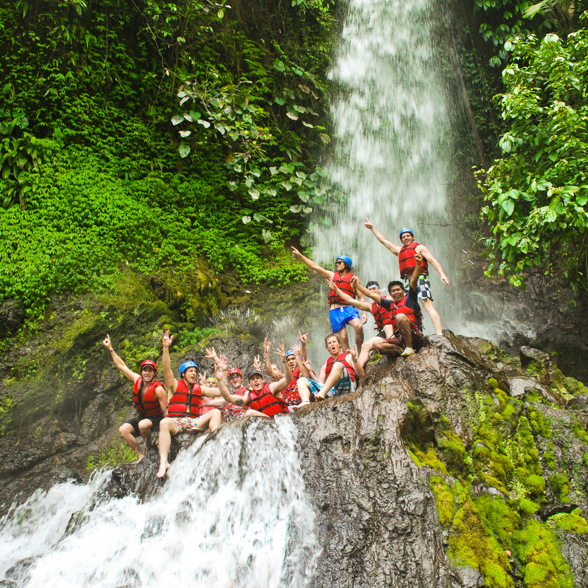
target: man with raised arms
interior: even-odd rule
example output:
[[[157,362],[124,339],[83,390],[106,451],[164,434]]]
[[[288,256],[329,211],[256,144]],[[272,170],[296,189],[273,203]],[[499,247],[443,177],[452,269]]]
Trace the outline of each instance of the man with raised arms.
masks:
[[[327,361],[320,369],[318,380],[302,377],[298,379],[298,391],[302,401],[299,407],[309,404],[311,393],[316,401],[355,391],[356,387],[356,374],[357,366],[355,361],[356,351],[351,349],[348,353],[343,351],[341,341],[338,334],[332,333],[325,338],[325,346],[330,355]]]
[[[347,351],[350,347],[346,327],[347,323],[355,330],[355,343],[358,350],[360,350],[364,339],[363,326],[367,319],[367,314],[363,318],[363,323],[357,310],[353,307],[345,303],[331,289],[328,300],[330,308],[329,316],[333,333],[339,334],[343,349]],[[326,270],[292,246],[292,253],[311,269],[325,278],[333,281],[343,291],[353,298],[363,299],[362,294],[357,294],[349,283],[354,274],[351,272],[352,260],[347,256],[341,255],[336,258],[335,271]]]
[[[225,382],[221,379],[224,372],[217,367],[215,372],[218,382],[218,389],[198,384],[198,365],[193,361],[186,361],[180,365],[179,372],[180,380],[176,380],[171,369],[169,350],[174,338],[166,330],[163,339],[163,353],[162,360],[165,384],[168,392],[172,394],[168,408],[168,418],[164,418],[160,424],[159,443],[160,465],[157,474],[157,478],[163,478],[169,468],[168,457],[172,437],[184,431],[189,432],[203,431],[209,428],[211,432],[219,428],[221,424],[221,412],[217,407],[202,414],[202,408],[205,404],[203,397],[215,398],[220,396],[224,390],[228,395]]]
[[[220,388],[223,398],[228,402],[243,406],[248,406],[249,409],[244,416],[261,416],[270,418],[278,414],[288,414],[288,407],[281,397],[281,392],[285,390],[293,379],[286,357],[285,349],[283,345],[276,351],[282,360],[285,376],[280,381],[265,383],[262,372],[258,369],[251,370],[248,375],[248,380],[250,388],[244,396],[231,394],[225,386]],[[225,358],[221,356],[217,369],[224,373],[227,367]]]
[[[330,279],[328,283],[331,288],[335,290],[344,301],[354,306],[360,310],[371,312],[375,319],[377,331],[385,336],[378,335],[367,340],[363,345],[357,361],[357,371],[360,378],[365,377],[364,368],[368,360],[371,350],[377,350],[380,354],[395,356],[401,356],[402,350],[399,346],[386,342],[394,337],[393,322],[390,311],[375,302],[370,303],[353,299],[340,290]],[[379,294],[380,290],[378,282],[374,281],[369,281],[365,287],[371,292]]]
[[[433,304],[433,299],[430,289],[428,262],[432,265],[440,275],[441,280],[444,285],[449,285],[449,280],[440,264],[425,245],[420,244],[415,241],[413,231],[409,228],[402,228],[399,233],[402,246],[398,246],[387,239],[374,226],[370,219],[366,218],[365,225],[383,245],[395,255],[399,257],[399,264],[401,279],[409,282],[416,264],[415,254],[418,253],[422,256],[421,273],[418,278],[418,295],[434,326],[436,334],[441,335],[443,334],[440,316]]]
[[[388,309],[393,319],[395,337],[386,339],[384,343],[378,344],[375,348],[379,346],[391,345],[404,348],[401,355],[405,357],[414,353],[416,349],[420,348],[423,342],[422,329],[422,317],[418,301],[418,293],[416,287],[417,281],[420,274],[422,259],[421,253],[415,253],[416,264],[409,284],[409,288],[406,292],[401,281],[393,281],[387,286],[392,300],[382,297],[379,293],[364,288],[357,277],[353,277],[354,286],[377,303]]]
[[[131,419],[120,426],[119,433],[128,446],[135,450],[139,462],[145,457],[135,437],[142,436],[145,441],[146,452],[151,446],[151,437],[152,431],[157,431],[161,421],[167,413],[167,397],[163,385],[155,379],[157,372],[157,364],[152,360],[144,360],[140,365],[140,375],[134,372],[128,368],[123,360],[117,355],[112,346],[108,333],[102,343],[110,352],[115,366],[123,373],[125,377],[133,382],[133,400],[139,417]]]

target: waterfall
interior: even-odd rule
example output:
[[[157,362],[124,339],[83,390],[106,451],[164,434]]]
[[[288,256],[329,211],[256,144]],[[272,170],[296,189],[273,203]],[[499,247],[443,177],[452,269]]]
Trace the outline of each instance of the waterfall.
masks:
[[[23,505],[15,508],[0,521],[0,579],[12,568],[7,577],[21,586],[118,586],[135,587],[172,585],[198,587],[248,587],[305,586],[312,575],[316,558],[320,551],[315,535],[313,510],[306,496],[296,448],[296,429],[291,419],[282,417],[271,422],[255,420],[223,427],[210,443],[201,438],[188,449],[180,453],[170,469],[166,483],[157,495],[143,504],[137,497],[99,499],[99,491],[107,473],[97,477],[87,486],[70,483],[54,486],[48,493],[38,492]]]
[[[432,0],[348,0],[336,57],[330,74],[335,90],[331,105],[335,142],[333,157],[326,167],[331,185],[337,187],[345,198],[332,214],[330,226],[315,217],[313,236],[315,260],[332,271],[336,255],[347,254],[354,260],[353,270],[364,282],[376,279],[384,290],[389,281],[399,279],[398,258],[381,245],[363,223],[368,216],[377,229],[393,242],[400,244],[399,229],[407,226],[414,230],[415,240],[426,245],[441,264],[452,283],[447,287],[443,286],[436,271],[430,270],[433,296],[445,328],[471,335],[489,336],[489,322],[483,299],[464,285],[464,269],[472,268],[460,239],[459,218],[452,187],[465,168],[467,176],[472,161],[458,152],[457,141],[472,141],[458,86],[447,40],[452,35],[448,4]],[[434,328],[424,312],[426,335],[434,334]],[[370,327],[364,327],[367,339],[373,332]]]

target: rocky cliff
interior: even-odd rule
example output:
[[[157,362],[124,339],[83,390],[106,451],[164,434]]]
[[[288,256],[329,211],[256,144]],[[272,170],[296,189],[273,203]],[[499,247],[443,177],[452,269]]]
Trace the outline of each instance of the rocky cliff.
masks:
[[[312,586],[472,587],[477,586],[588,586],[588,524],[585,519],[588,463],[588,390],[572,378],[564,379],[547,354],[525,347],[519,357],[509,356],[487,341],[450,335],[430,338],[429,346],[407,359],[380,358],[372,364],[358,392],[304,408],[295,415],[302,471],[316,511],[321,553]],[[117,467],[104,492],[118,497],[136,491],[146,499],[163,488],[153,482],[158,457],[153,450],[139,466]],[[176,449],[193,442],[191,437],[183,434],[175,445]],[[247,421],[226,426],[248,428]]]

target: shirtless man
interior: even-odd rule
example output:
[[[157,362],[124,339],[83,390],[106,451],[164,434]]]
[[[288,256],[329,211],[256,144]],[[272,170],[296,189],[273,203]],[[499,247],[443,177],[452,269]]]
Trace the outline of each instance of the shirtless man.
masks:
[[[430,289],[428,262],[432,265],[440,275],[441,280],[444,285],[449,285],[449,280],[440,264],[425,245],[420,244],[415,241],[413,231],[409,228],[401,228],[399,235],[403,246],[399,246],[386,239],[374,226],[370,219],[366,218],[365,224],[366,228],[370,229],[378,241],[399,258],[399,263],[401,278],[406,281],[410,281],[415,265],[415,254],[418,253],[424,258],[421,267],[421,273],[418,278],[418,297],[431,319],[437,335],[443,335],[440,315],[434,307],[432,295]]]
[[[323,400],[328,397],[330,398],[338,395],[355,391],[357,379],[356,374],[357,367],[355,361],[356,353],[354,349],[347,353],[343,351],[341,341],[337,334],[331,333],[325,339],[325,346],[330,355],[327,361],[320,369],[318,380],[303,377],[298,379],[298,391],[302,401],[299,407],[309,404],[311,393],[315,400]]]
[[[364,338],[363,325],[367,320],[367,316],[364,312],[363,321],[355,308],[346,304],[331,290],[329,294],[330,320],[333,333],[338,334],[344,350],[349,350],[349,340],[345,325],[349,324],[355,331],[355,344],[360,351]],[[361,294],[357,294],[350,285],[350,281],[354,274],[351,271],[352,261],[348,256],[340,255],[336,259],[334,272],[323,268],[292,246],[292,253],[311,269],[325,278],[334,282],[351,297],[363,300]]]
[[[221,424],[221,412],[217,407],[202,414],[203,397],[217,398],[222,394],[223,390],[228,393],[225,382],[222,378],[223,372],[218,368],[214,371],[218,381],[218,389],[198,384],[198,365],[193,361],[186,361],[180,365],[179,372],[180,380],[176,380],[171,369],[169,349],[174,338],[166,331],[163,338],[163,352],[162,361],[166,388],[172,394],[168,408],[168,418],[164,418],[160,424],[159,443],[160,465],[157,474],[157,478],[163,478],[169,468],[168,457],[172,437],[184,431],[189,432],[203,431],[208,429],[212,432],[219,428]]]
[[[281,392],[286,389],[292,380],[292,375],[286,357],[285,349],[283,345],[276,351],[282,360],[285,376],[277,382],[265,383],[262,372],[258,369],[253,369],[248,373],[249,390],[242,396],[231,394],[225,386],[220,388],[223,397],[227,402],[250,407],[244,416],[259,416],[271,418],[277,414],[288,414],[288,407],[281,397]],[[221,360],[217,367],[223,376],[226,367],[226,360],[221,356]]]
[[[151,360],[144,360],[140,365],[140,374],[134,372],[128,368],[123,360],[117,355],[112,346],[108,333],[102,343],[110,352],[115,366],[123,373],[125,377],[133,382],[133,400],[139,416],[132,419],[120,426],[119,433],[128,446],[135,450],[139,462],[145,457],[135,437],[142,436],[145,441],[146,452],[151,446],[151,433],[158,430],[161,421],[167,414],[167,397],[163,385],[155,379],[157,372],[157,364]]]

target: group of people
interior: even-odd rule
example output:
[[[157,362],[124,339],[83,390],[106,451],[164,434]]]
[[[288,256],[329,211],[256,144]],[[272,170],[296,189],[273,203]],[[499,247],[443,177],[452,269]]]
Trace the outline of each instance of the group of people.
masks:
[[[115,352],[108,334],[103,342],[118,369],[133,383],[133,400],[139,416],[124,423],[119,429],[122,439],[136,452],[139,462],[145,455],[136,438],[143,437],[146,451],[150,449],[152,432],[159,431],[159,449],[160,463],[156,477],[163,478],[169,468],[168,458],[172,436],[184,431],[215,431],[224,422],[247,416],[271,418],[278,414],[287,414],[310,403],[354,391],[373,349],[382,354],[406,357],[416,352],[423,344],[422,321],[419,299],[427,311],[438,334],[442,334],[440,317],[433,305],[428,276],[429,264],[438,271],[444,284],[450,283],[440,264],[425,246],[415,242],[413,231],[407,227],[400,230],[401,247],[387,240],[367,218],[365,225],[383,245],[399,257],[400,275],[407,283],[407,289],[401,280],[388,283],[388,296],[382,296],[378,282],[370,281],[364,287],[351,270],[352,260],[344,254],[336,258],[335,271],[326,270],[293,247],[292,254],[326,279],[330,287],[329,296],[331,332],[324,340],[329,356],[316,375],[307,358],[307,335],[299,332],[299,342],[288,351],[282,344],[276,351],[282,363],[282,369],[270,359],[271,342],[266,338],[264,345],[265,370],[269,381],[264,377],[259,356],[255,358],[245,386],[243,372],[237,367],[229,368],[227,358],[217,354],[214,348],[207,349],[206,357],[214,362],[214,376],[206,378],[195,361],[187,360],[180,365],[177,380],[171,368],[169,350],[174,338],[166,330],[162,342],[163,383],[157,380],[157,364],[148,358],[140,364],[140,373],[133,372]],[[364,342],[363,325],[367,319],[367,312],[372,312],[379,334]],[[355,332],[355,346],[351,349],[346,328],[348,324]]]

